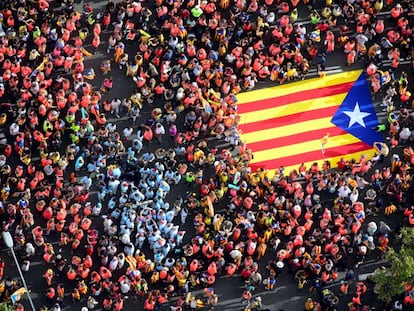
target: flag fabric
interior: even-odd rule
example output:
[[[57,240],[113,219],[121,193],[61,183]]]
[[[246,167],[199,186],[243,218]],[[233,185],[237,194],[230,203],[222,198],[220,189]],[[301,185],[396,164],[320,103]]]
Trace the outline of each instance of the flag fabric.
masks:
[[[126,256],[126,260],[132,270],[135,271],[137,267],[137,261],[134,257],[129,255],[130,256]]]
[[[12,303],[14,304],[14,303],[18,302],[27,291],[26,290],[24,287],[21,287],[11,294],[10,298]]]
[[[316,162],[320,165],[325,161],[330,161],[332,167],[336,167],[338,161],[342,158],[359,160],[360,156],[364,154],[371,156],[375,154],[373,147],[374,142],[383,142],[383,136],[375,130],[378,122],[369,87],[364,72],[359,70],[345,72],[320,78],[306,80],[238,94],[238,110],[240,117],[239,129],[242,139],[252,151],[254,156],[250,165],[253,171],[262,168],[273,172],[283,166],[286,173],[298,168],[303,162],[309,169],[312,164]]]

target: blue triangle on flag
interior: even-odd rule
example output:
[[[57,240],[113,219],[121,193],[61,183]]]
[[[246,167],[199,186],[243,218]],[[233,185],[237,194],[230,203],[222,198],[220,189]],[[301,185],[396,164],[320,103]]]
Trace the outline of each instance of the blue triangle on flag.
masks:
[[[342,103],[331,120],[332,123],[346,131],[362,141],[372,146],[373,146],[375,142],[382,142],[383,138],[382,134],[376,131],[375,127],[379,124],[368,84],[364,72],[362,72],[358,79],[355,82]]]

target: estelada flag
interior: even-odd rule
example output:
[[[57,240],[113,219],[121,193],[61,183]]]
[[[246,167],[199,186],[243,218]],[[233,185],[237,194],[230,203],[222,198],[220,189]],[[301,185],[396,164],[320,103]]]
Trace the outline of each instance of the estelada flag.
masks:
[[[132,270],[135,271],[137,267],[137,261],[134,257],[129,255],[130,256],[126,256],[126,260]]]
[[[240,117],[239,129],[242,139],[253,152],[253,158],[250,165],[253,172],[260,168],[273,171],[283,167],[286,173],[299,168],[302,162],[309,168],[315,161],[321,166],[324,161],[330,161],[331,167],[335,167],[341,158],[359,160],[362,154],[373,156],[375,152],[373,148],[374,143],[383,141],[382,135],[375,130],[378,122],[369,87],[364,72],[359,70],[345,72],[320,78],[285,84],[238,94],[237,98],[238,110]],[[329,137],[326,144],[322,148],[321,141],[329,132]]]
[[[12,293],[10,297],[11,301],[13,304],[21,300],[22,296],[27,292],[25,288],[23,287],[20,288],[16,290],[16,291]]]

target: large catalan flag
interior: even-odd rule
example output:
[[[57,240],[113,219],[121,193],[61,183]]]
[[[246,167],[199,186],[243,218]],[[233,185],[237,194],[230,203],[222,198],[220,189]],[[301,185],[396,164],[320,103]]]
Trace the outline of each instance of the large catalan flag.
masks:
[[[305,163],[308,168],[316,161],[321,165],[324,161],[329,160],[333,168],[342,157],[349,160],[353,158],[358,161],[362,154],[374,155],[373,143],[383,141],[382,135],[375,131],[378,121],[367,81],[364,73],[359,70],[341,73],[324,77],[286,84],[239,94],[238,99],[238,111],[240,115],[240,123],[239,128],[242,139],[253,152],[254,157],[251,163],[252,171],[261,168],[273,171],[283,166],[286,173],[298,168],[301,163]],[[321,139],[329,133],[329,137],[322,153]]]

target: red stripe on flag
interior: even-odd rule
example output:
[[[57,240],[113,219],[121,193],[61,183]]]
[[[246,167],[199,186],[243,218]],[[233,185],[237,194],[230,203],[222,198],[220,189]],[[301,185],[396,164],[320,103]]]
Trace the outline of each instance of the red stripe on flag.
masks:
[[[326,129],[320,129],[293,135],[286,136],[268,140],[251,143],[248,143],[248,147],[254,152],[256,152],[274,148],[281,147],[285,147],[288,145],[300,143],[312,140],[322,139],[326,135],[328,131],[331,138],[335,136],[347,134],[349,133],[336,126]]]
[[[296,102],[301,101],[314,99],[348,92],[352,87],[355,81],[351,81],[353,82],[344,83],[336,85],[304,91],[299,91],[295,93],[285,94],[287,95],[273,97],[238,105],[238,113],[244,113],[277,107]],[[277,94],[277,91],[274,93]]]
[[[313,152],[302,153],[292,156],[279,158],[275,158],[270,160],[249,164],[253,171],[256,171],[257,169],[262,168],[270,170],[279,168],[281,166],[288,167],[286,166],[298,165],[303,162],[307,162],[312,161],[316,162],[325,158],[329,158],[353,153],[360,152],[371,149],[373,148],[367,144],[363,142],[359,142],[353,144],[345,145],[333,148],[326,148],[324,157],[322,155],[321,150],[311,151]],[[275,157],[278,155],[274,155]]]
[[[249,123],[240,124],[238,127],[242,134],[273,128],[277,131],[277,127],[300,123],[301,122],[308,121],[316,119],[328,117],[332,117],[336,112],[339,106],[334,106],[321,109],[310,110],[288,115],[277,117],[270,119]]]

